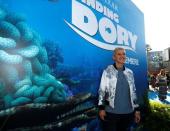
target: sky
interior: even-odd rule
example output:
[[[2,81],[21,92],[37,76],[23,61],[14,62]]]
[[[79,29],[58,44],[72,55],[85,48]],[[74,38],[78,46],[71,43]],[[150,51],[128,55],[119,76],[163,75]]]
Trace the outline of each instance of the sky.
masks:
[[[153,52],[154,51],[162,51],[167,48],[170,47],[170,0],[132,0],[139,9],[144,13],[145,31],[145,39],[147,45],[148,43],[151,47]]]

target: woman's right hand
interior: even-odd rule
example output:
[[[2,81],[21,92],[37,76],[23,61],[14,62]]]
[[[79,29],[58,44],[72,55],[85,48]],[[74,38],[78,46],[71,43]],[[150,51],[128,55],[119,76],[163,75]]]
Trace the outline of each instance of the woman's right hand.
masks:
[[[105,110],[100,110],[99,113],[99,117],[103,120],[105,119],[103,118],[107,115],[106,114]]]

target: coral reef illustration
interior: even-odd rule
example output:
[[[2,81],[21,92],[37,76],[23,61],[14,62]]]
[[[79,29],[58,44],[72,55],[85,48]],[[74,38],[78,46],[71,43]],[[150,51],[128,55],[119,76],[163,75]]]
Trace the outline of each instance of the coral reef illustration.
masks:
[[[55,67],[59,64],[56,62],[63,62],[63,57],[58,53],[59,49],[58,47],[54,48],[50,47],[50,42],[43,42],[39,34],[27,25],[25,18],[22,16],[13,12],[12,13],[0,7],[0,126],[0,130],[26,130],[36,130],[69,130],[75,126],[75,125],[84,123],[96,117],[96,109],[94,105],[90,101],[94,99],[91,93],[78,94],[73,96],[67,84],[69,82],[74,84],[77,82],[64,79],[56,79],[48,65],[49,61],[47,56],[50,55],[50,60],[55,61],[53,65],[51,64],[50,66]],[[46,48],[50,50],[55,50],[48,54]]]
[[[61,49],[58,45],[58,44],[50,40],[47,40],[43,42],[43,44],[47,51],[48,59],[49,57],[48,65],[53,69],[57,67],[59,63],[63,63],[64,61],[64,59],[61,53]]]
[[[1,85],[4,85],[0,88],[4,88],[6,93],[4,99],[4,104],[5,108],[24,104],[29,103],[43,103],[48,101],[56,103],[66,101],[66,93],[64,90],[64,86],[61,82],[57,80],[50,74],[50,70],[47,64],[48,60],[46,49],[42,44],[42,41],[39,35],[27,25],[23,18],[13,13],[8,13],[1,9],[0,11],[1,16],[0,21],[0,60],[1,66],[0,64],[1,69],[0,73]]]

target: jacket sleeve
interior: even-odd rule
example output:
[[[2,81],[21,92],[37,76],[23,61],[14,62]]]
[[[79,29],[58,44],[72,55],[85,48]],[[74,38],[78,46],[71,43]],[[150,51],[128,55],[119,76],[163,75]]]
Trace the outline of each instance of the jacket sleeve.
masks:
[[[101,79],[100,86],[98,91],[99,97],[98,105],[99,109],[100,110],[104,110],[105,108],[105,97],[107,86],[108,85],[107,82],[108,84],[107,79],[106,75],[107,73],[104,69]]]
[[[133,89],[133,93],[132,91],[133,95],[132,93],[133,97],[133,101],[135,106],[134,109],[136,111],[140,111],[139,102],[136,91],[135,80],[134,79],[134,75],[132,71],[132,75]]]

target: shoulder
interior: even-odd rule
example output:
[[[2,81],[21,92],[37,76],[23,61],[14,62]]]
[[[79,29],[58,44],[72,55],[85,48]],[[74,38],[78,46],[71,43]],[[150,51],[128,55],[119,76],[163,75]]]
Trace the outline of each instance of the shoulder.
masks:
[[[107,72],[111,72],[115,70],[114,66],[112,65],[108,65],[106,69],[104,70]]]
[[[113,65],[109,65],[103,72],[103,76],[104,75],[109,78],[113,77],[116,73],[116,70],[114,66]]]
[[[129,68],[125,67],[125,71],[129,73],[133,74],[133,71]]]

